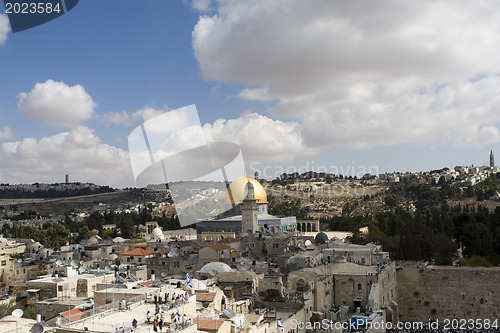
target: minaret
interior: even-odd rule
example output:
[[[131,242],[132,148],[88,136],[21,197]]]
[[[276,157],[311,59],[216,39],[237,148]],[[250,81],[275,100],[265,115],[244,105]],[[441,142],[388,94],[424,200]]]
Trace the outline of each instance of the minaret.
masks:
[[[494,156],[491,149],[490,156],[490,167],[493,168],[495,167],[494,158]]]
[[[240,208],[242,213],[242,234],[244,235],[248,233],[252,234],[259,230],[258,225],[258,214],[259,208],[255,198],[254,186],[249,181],[246,186],[247,188],[247,194],[244,200],[243,200]]]

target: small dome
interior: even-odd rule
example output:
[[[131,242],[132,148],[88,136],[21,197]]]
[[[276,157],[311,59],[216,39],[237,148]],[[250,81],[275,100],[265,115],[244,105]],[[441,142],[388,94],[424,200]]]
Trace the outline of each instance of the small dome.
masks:
[[[164,237],[163,232],[159,227],[155,227],[157,228],[153,229],[152,234],[151,233],[152,237],[152,238],[157,239],[163,239]]]
[[[250,177],[244,176],[237,179],[232,183],[230,184],[229,188],[226,192],[224,201],[226,204],[230,204],[233,202],[237,204],[241,203],[246,196],[247,185],[250,181],[254,189],[255,200],[259,203],[267,203],[267,196],[264,187],[256,180]],[[230,199],[229,192],[231,192],[232,200]]]
[[[230,272],[232,271],[231,267],[224,263],[220,262],[212,262],[203,266],[200,270],[201,273],[208,273],[212,275],[215,275],[220,272]]]
[[[97,235],[94,235],[90,237],[87,242],[89,244],[97,244],[103,239]]]
[[[328,236],[323,232],[318,233],[315,237],[315,242],[318,243],[328,242]]]
[[[121,237],[116,237],[111,240],[115,243],[120,243],[125,242],[125,239]]]

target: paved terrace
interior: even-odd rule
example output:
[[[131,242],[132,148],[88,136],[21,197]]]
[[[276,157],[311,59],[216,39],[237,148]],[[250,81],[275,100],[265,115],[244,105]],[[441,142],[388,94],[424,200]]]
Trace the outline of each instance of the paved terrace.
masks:
[[[155,311],[155,305],[152,303],[141,303],[132,305],[129,309],[121,311],[119,310],[113,310],[97,315],[93,317],[89,317],[77,322],[69,324],[67,328],[79,329],[84,330],[87,328],[89,332],[110,332],[114,333],[121,328],[125,328],[125,332],[129,332],[132,327],[132,322],[135,318],[138,323],[138,327],[132,332],[137,333],[153,333],[153,325],[146,322],[146,315],[148,310],[153,318]],[[184,314],[194,322],[196,318],[192,317],[196,315],[195,308],[195,295],[189,297],[191,302],[179,305],[178,309],[181,316]],[[177,312],[175,307],[169,310],[165,309],[165,324],[162,332],[167,332],[170,322],[171,314]],[[191,331],[192,328],[188,328],[181,331]]]

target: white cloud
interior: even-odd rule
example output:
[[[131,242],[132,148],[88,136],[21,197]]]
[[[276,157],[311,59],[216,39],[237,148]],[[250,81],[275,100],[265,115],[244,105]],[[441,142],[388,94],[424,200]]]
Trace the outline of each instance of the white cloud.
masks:
[[[309,148],[304,144],[300,126],[295,122],[285,122],[278,120],[273,120],[268,117],[254,113],[245,114],[238,118],[229,120],[221,119],[217,120],[212,124],[205,124],[203,128],[205,134],[208,142],[218,141],[227,142],[232,142],[240,145],[245,158],[246,163],[253,161],[288,161],[297,156],[314,154],[319,151]]]
[[[195,10],[202,11],[208,11],[213,10],[213,7],[212,0],[192,0],[192,6]]]
[[[133,186],[134,182],[127,151],[104,144],[88,127],[80,126],[68,132],[64,132],[37,140],[33,138],[26,138],[21,141],[6,142],[1,145],[1,153],[2,157],[0,161],[1,181],[12,183],[52,182],[63,181],[65,172],[69,172],[72,180],[120,187]]]
[[[51,80],[41,83],[37,83],[29,93],[21,92],[18,96],[18,109],[23,112],[28,117],[45,121],[47,123],[61,127],[72,127],[76,126],[81,122],[92,118],[96,106],[91,97],[81,85],[68,86],[63,82],[59,82]]]
[[[9,20],[7,15],[0,14],[0,45],[3,45],[5,42],[7,38],[8,32],[10,31]]]
[[[344,96],[333,101],[325,100],[322,95],[328,95],[328,89],[300,100],[296,100],[289,104],[285,102],[270,111],[280,113],[286,108],[297,110],[312,110],[309,114],[301,117],[305,141],[308,145],[316,147],[335,146],[343,146],[353,148],[368,148],[385,145],[412,142],[437,141],[457,146],[470,145],[488,145],[493,142],[500,142],[499,137],[494,135],[486,139],[484,134],[486,128],[491,134],[493,128],[498,125],[498,113],[500,109],[500,77],[488,77],[475,82],[460,81],[440,87],[433,86],[423,91],[412,82],[403,82],[389,86],[364,85],[346,90]]]
[[[157,109],[147,106],[144,108],[139,110],[132,113],[126,111],[116,112],[110,111],[101,116],[104,121],[117,125],[126,125],[130,126],[140,121],[144,122],[164,113],[168,111],[168,106],[164,109]]]
[[[4,125],[3,130],[0,130],[0,140],[9,139],[11,139],[13,135],[11,130],[10,127]]]
[[[303,1],[299,0],[279,1],[224,1],[220,0],[216,14],[201,16],[194,30],[192,44],[204,77],[210,80],[241,83],[246,86],[239,93],[240,98],[257,101],[277,101],[268,111],[273,117],[298,120],[294,128],[302,137],[301,145],[308,147],[340,146],[362,148],[418,141],[440,141],[455,145],[484,145],[499,141],[498,118],[500,91],[500,59],[496,55],[500,53],[500,3],[493,1],[475,2],[446,0],[401,2],[396,0],[364,1]]]

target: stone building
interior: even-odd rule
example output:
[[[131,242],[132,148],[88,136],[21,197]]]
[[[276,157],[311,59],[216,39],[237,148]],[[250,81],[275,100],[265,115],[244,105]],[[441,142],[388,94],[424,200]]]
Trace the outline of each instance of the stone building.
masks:
[[[84,274],[68,277],[44,277],[37,279],[28,281],[27,284],[30,289],[38,289],[39,291],[40,298],[43,299],[58,297],[92,297],[98,283],[114,280],[114,273],[105,273],[104,272],[97,274]]]

